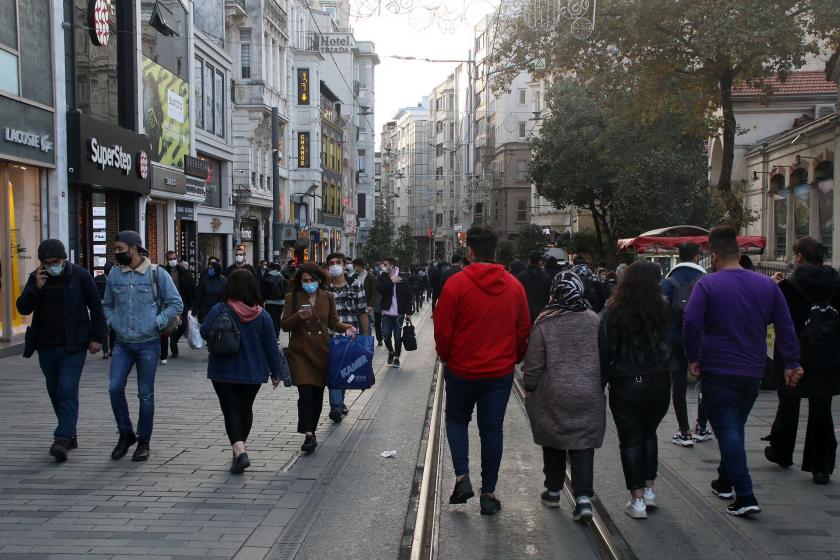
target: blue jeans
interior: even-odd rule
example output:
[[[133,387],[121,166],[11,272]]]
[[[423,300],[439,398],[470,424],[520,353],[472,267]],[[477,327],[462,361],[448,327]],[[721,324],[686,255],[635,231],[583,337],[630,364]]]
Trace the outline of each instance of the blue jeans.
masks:
[[[115,342],[110,370],[109,389],[111,404],[120,434],[134,433],[125,394],[127,379],[132,367],[136,365],[137,372],[138,394],[140,405],[137,439],[149,443],[152,434],[154,410],[154,384],[160,351],[160,340],[157,339],[140,343]]]
[[[394,354],[397,359],[400,355],[402,346],[401,337],[402,326],[404,321],[404,315],[393,316],[382,313],[382,329],[385,345],[389,352]]]
[[[503,449],[503,423],[513,381],[513,374],[498,378],[472,380],[460,378],[447,369],[445,371],[446,396],[445,411],[446,432],[456,476],[468,475],[469,471],[469,447],[468,428],[473,409],[477,407],[477,419],[481,443],[482,493],[493,493],[496,487]]]
[[[78,398],[80,379],[86,357],[86,351],[67,353],[62,346],[38,349],[39,363],[44,375],[49,396],[58,421],[54,434],[55,438],[69,439],[76,436],[76,431],[79,407]]]
[[[721,459],[718,469],[721,485],[725,487],[734,487],[736,495],[740,497],[753,495],[753,488],[747,464],[747,457],[745,447],[745,426],[748,416],[759,393],[761,382],[761,378],[729,375],[702,374],[702,385],[704,406],[718,441]]]
[[[345,394],[345,389],[329,389],[329,401],[331,410],[337,408],[344,404]]]

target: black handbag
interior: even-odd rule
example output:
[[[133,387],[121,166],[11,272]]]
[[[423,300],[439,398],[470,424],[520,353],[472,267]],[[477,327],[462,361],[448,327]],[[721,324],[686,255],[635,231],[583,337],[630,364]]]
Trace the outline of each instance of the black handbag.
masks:
[[[410,318],[406,317],[402,332],[401,342],[406,351],[416,351],[418,346],[415,332],[415,328],[412,323]]]

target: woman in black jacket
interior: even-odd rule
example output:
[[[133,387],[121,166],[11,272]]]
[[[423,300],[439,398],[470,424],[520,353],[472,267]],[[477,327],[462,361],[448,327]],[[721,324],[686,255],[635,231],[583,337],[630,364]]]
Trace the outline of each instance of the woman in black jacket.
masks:
[[[623,278],[607,304],[599,335],[599,348],[603,382],[609,384],[609,402],[618,433],[622,465],[630,500],[625,507],[625,512],[634,519],[647,518],[646,508],[657,506],[653,487],[658,467],[658,451],[656,431],[670,405],[670,352],[666,337],[670,321],[668,305],[663,299],[659,288],[660,270],[656,264],[642,259],[628,267]]]
[[[209,257],[206,271],[199,279],[195,300],[197,303],[192,310],[200,324],[203,322],[212,307],[221,301],[221,297],[226,285],[226,279],[223,275],[221,265],[219,261],[216,257]]]
[[[802,364],[805,374],[795,388],[789,388],[784,381],[783,361],[777,357],[774,361],[779,400],[777,412],[765,454],[767,459],[785,468],[793,465],[793,454],[799,420],[800,399],[808,398],[809,410],[802,464],[802,471],[811,472],[815,484],[827,484],[834,469],[837,445],[831,408],[832,397],[840,393],[840,368],[828,368],[814,363],[816,358],[828,358],[830,362],[833,356],[816,356],[824,351],[802,346]],[[840,312],[840,274],[831,267],[822,265],[826,248],[812,237],[798,239],[793,247],[797,267],[790,277],[780,282],[779,286],[788,305],[797,335],[802,339],[803,331],[811,309],[814,305],[829,306]],[[838,350],[838,345],[832,345],[835,355]]]

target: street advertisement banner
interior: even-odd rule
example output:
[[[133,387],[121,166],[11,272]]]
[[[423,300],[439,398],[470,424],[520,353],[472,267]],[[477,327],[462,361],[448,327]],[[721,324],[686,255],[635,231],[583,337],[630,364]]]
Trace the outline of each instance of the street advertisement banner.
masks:
[[[145,133],[152,140],[152,161],[180,168],[184,168],[184,157],[188,155],[190,150],[189,83],[144,56],[142,69],[143,79],[143,116]]]

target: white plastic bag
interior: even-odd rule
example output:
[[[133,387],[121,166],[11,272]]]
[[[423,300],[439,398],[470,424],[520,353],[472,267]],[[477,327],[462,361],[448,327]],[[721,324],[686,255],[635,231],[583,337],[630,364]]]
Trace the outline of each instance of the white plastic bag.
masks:
[[[189,346],[193,349],[200,349],[204,346],[205,342],[202,338],[199,329],[200,326],[196,317],[191,313],[187,313],[188,321],[187,333],[186,334]]]

